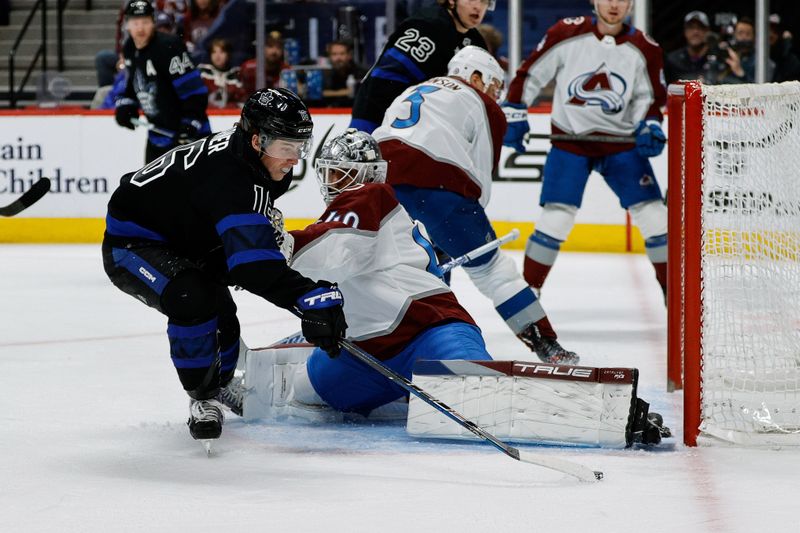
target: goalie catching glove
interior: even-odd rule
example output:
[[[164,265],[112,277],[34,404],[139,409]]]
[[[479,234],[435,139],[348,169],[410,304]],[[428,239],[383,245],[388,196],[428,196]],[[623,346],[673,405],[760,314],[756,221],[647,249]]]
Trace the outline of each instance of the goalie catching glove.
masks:
[[[339,341],[345,337],[347,326],[343,309],[343,297],[336,284],[320,280],[316,288],[297,299],[297,306],[301,314],[301,323],[303,336],[311,343],[325,351],[331,357],[337,357],[340,352]]]

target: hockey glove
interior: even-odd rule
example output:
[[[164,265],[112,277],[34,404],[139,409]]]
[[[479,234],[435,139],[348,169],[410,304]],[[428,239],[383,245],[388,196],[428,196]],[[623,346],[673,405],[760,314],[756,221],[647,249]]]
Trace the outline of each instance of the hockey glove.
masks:
[[[659,123],[654,120],[642,120],[638,125],[635,131],[636,145],[637,150],[640,155],[648,158],[657,156],[662,152],[666,142],[666,137]]]
[[[517,152],[524,153],[525,149],[523,142],[525,136],[529,131],[527,107],[526,104],[505,102],[501,107],[505,115],[508,126],[503,142],[504,145],[515,149]]]
[[[301,318],[302,332],[305,338],[311,343],[325,351],[332,358],[337,357],[340,352],[339,341],[345,337],[347,325],[343,311],[343,297],[335,284],[320,280],[316,287],[297,300],[297,307],[302,314]]]
[[[195,119],[191,120],[183,119],[179,131],[177,140],[178,144],[188,144],[202,137],[202,133],[201,132],[203,125],[199,120]]]
[[[118,125],[130,129],[134,131],[135,127],[134,125],[131,120],[139,117],[138,106],[129,99],[127,99],[118,101],[115,111],[115,119]]]

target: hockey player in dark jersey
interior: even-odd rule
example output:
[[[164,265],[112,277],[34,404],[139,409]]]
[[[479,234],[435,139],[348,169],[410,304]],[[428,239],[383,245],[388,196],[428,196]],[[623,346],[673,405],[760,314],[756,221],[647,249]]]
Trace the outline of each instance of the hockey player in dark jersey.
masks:
[[[494,10],[495,0],[438,0],[440,7],[435,16],[427,18],[412,18],[405,20],[389,38],[376,62],[365,77],[356,94],[352,114],[351,127],[370,133],[379,126],[389,105],[407,88],[434,77],[447,75],[447,64],[456,52],[465,46],[474,45],[486,49],[486,43],[476,28],[481,24],[487,10]]]
[[[122,97],[117,100],[115,115],[117,123],[126,128],[134,129],[133,119],[138,118],[140,108],[154,128],[149,131],[145,154],[145,163],[150,162],[179,144],[185,144],[210,134],[211,130],[206,112],[208,92],[183,43],[178,36],[155,31],[153,6],[146,0],[130,0],[125,9],[127,29],[130,35],[122,47],[127,74],[127,84]]]
[[[216,396],[232,377],[240,350],[237,310],[227,286],[239,286],[301,316],[304,337],[333,356],[339,353],[338,341],[344,337],[346,327],[341,294],[335,285],[324,281],[314,282],[288,267],[279,245],[282,240],[281,217],[273,202],[290,188],[293,166],[309,152],[313,125],[307,108],[297,96],[285,89],[269,89],[255,92],[243,107],[240,123],[233,128],[178,147],[139,170],[123,176],[109,203],[102,251],[105,270],[114,285],[167,316],[171,357],[181,383],[190,397],[189,431],[195,439],[212,439],[220,436],[223,418]]]

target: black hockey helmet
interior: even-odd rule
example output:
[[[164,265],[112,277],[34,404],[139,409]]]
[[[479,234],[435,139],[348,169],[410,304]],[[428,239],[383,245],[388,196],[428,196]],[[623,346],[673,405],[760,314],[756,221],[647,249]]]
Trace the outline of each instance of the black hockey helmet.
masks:
[[[154,18],[155,14],[155,10],[152,4],[147,0],[130,0],[126,5],[124,13],[126,17],[130,18],[133,17],[147,17]]]
[[[287,141],[299,142],[297,158],[301,158],[306,156],[310,148],[313,128],[313,123],[308,109],[301,99],[290,90],[283,88],[277,89],[262,89],[253,93],[244,104],[241,115],[241,127],[248,136],[258,135],[261,152],[277,158],[284,157],[268,149],[277,140],[282,140],[285,147]]]

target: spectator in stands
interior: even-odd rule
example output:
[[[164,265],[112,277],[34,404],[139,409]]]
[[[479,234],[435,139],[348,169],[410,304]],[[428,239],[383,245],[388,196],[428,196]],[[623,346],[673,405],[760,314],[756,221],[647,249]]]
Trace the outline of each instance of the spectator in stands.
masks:
[[[354,61],[352,42],[347,40],[334,40],[327,45],[327,54],[331,69],[323,73],[323,98],[327,105],[338,107],[352,107],[356,88],[366,73],[366,69]]]
[[[272,31],[266,36],[263,50],[265,67],[265,82],[264,87],[256,88],[256,68],[257,62],[255,58],[245,61],[241,66],[240,76],[245,94],[252,94],[256,89],[267,88],[279,88],[281,72],[286,69],[291,69],[284,59],[284,45],[283,38],[280,32],[276,31]]]
[[[507,58],[499,55],[499,50],[503,43],[504,35],[496,28],[489,24],[482,24],[477,27],[478,32],[482,35],[486,43],[488,51],[498,62],[502,69],[507,72],[509,67],[509,63]]]
[[[769,18],[769,32],[770,58],[775,65],[772,77],[772,82],[779,82],[796,80],[800,80],[800,59],[792,50],[792,34],[788,31],[781,31],[781,17],[777,14],[772,14]]]
[[[680,80],[698,80],[709,81],[710,51],[709,41],[710,27],[708,16],[703,11],[691,11],[684,18],[684,36],[687,46],[673,51],[667,55],[665,63],[665,77],[667,82],[671,83]]]
[[[156,31],[158,31],[169,34],[174,34],[176,30],[175,20],[173,15],[169,13],[163,12],[157,12],[155,19],[155,23]]]
[[[184,38],[188,51],[192,52],[200,46],[211,26],[219,14],[221,5],[220,0],[191,0],[188,11],[184,19]]]
[[[209,92],[209,106],[220,108],[237,106],[236,104],[243,103],[246,96],[242,88],[239,67],[230,67],[230,44],[224,39],[219,38],[212,41],[209,49],[210,63],[199,64],[198,68]]]
[[[719,83],[726,84],[732,84],[751,83],[755,82],[755,55],[754,51],[755,33],[754,21],[748,17],[743,17],[735,23],[733,39],[726,48],[720,43],[728,55],[724,60],[727,65],[727,69],[720,78]],[[771,79],[775,64],[770,60],[767,69],[767,79]]]

